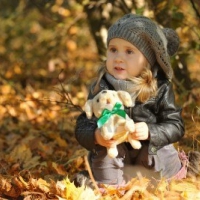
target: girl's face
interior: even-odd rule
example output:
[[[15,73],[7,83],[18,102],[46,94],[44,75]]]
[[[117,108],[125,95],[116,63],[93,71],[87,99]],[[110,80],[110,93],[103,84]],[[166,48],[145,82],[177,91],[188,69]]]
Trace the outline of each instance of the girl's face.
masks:
[[[141,72],[143,68],[147,66],[148,62],[144,56],[134,45],[127,41],[119,38],[113,38],[109,43],[107,51],[107,57],[106,66],[109,73],[117,79],[125,80],[131,78],[138,76]]]

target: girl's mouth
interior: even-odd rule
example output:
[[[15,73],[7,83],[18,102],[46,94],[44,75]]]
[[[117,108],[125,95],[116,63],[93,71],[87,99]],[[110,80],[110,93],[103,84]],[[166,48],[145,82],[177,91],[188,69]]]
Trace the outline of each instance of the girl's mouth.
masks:
[[[118,71],[120,71],[125,70],[123,68],[119,67],[115,67],[114,69]]]

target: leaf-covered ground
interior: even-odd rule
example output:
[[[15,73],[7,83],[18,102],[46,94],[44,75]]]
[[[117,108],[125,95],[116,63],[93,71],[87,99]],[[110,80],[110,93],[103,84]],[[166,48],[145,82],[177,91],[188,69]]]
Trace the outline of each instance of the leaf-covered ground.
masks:
[[[4,82],[0,87],[1,95],[0,114],[0,198],[3,199],[67,199],[73,200],[96,199],[128,199],[200,199],[200,179],[188,179],[181,181],[173,181],[169,183],[164,180],[160,181],[157,185],[152,185],[150,181],[144,177],[140,176],[131,180],[125,187],[116,188],[104,186],[104,192],[100,193],[97,189],[93,190],[85,187],[76,188],[70,179],[77,171],[85,169],[89,170],[87,163],[84,159],[87,153],[76,141],[74,135],[74,130],[75,120],[81,109],[72,105],[77,103],[84,102],[87,92],[86,88],[83,84],[77,88],[71,88],[73,92],[67,93],[67,89],[59,82],[56,87],[43,89],[35,89],[30,86],[24,90],[17,84],[13,85],[8,82]],[[193,139],[189,141],[194,144],[198,143],[198,139],[194,137],[195,133],[198,137],[198,117],[190,121],[193,125],[187,126],[189,130],[193,130]],[[188,140],[184,139],[182,143],[178,144],[178,148],[186,148]],[[185,118],[191,116],[185,111]]]
[[[91,36],[91,31],[88,26],[85,13],[82,6],[89,1],[84,1],[83,5],[78,4],[74,1],[28,1],[23,0],[19,1],[4,0],[1,4],[2,8],[0,18],[1,35],[0,40],[1,67],[0,78],[0,199],[17,199],[34,200],[49,199],[90,200],[97,199],[103,200],[163,199],[200,199],[200,182],[199,178],[167,183],[164,179],[154,186],[147,178],[140,176],[132,180],[125,186],[120,188],[104,187],[104,193],[84,187],[76,188],[70,180],[72,176],[80,170],[89,169],[85,157],[87,153],[76,141],[74,135],[74,127],[76,118],[80,112],[80,108],[71,104],[83,106],[87,95],[87,86],[94,77],[94,72],[98,67],[97,49]],[[188,56],[192,60],[189,64],[190,74],[194,83],[192,91],[184,91],[177,96],[178,103],[184,106],[183,115],[186,126],[186,136],[176,145],[177,149],[188,151],[192,149],[199,150],[200,138],[200,104],[200,94],[198,82],[200,75],[199,70],[200,54],[198,54],[198,43],[195,35],[199,21],[195,22],[189,8],[185,2],[181,2],[188,12],[182,12],[188,15],[178,30],[184,47],[179,56]],[[172,4],[174,14],[179,14],[177,7]],[[63,86],[57,79],[58,74]],[[95,1],[91,1],[91,6],[95,5]],[[192,62],[193,55],[197,58]],[[195,45],[196,51],[191,49]],[[65,72],[59,72],[65,68]],[[102,5],[107,2],[101,1]],[[27,1],[30,5],[26,6]]]

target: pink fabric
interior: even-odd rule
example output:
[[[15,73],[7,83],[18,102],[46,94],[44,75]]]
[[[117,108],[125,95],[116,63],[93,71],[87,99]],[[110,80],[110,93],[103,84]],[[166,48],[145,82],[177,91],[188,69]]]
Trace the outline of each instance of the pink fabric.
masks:
[[[180,152],[179,153],[179,157],[181,161],[182,165],[182,167],[176,175],[169,179],[167,180],[171,180],[173,179],[178,180],[182,180],[180,179],[186,178],[187,172],[187,170],[189,162],[188,158],[184,151]]]

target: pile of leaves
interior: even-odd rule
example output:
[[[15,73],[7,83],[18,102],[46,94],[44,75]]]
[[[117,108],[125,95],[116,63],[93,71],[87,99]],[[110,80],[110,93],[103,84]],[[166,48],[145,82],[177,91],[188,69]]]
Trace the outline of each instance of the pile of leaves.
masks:
[[[46,90],[36,90],[28,86],[25,91],[19,84],[13,85],[5,82],[0,86],[1,96],[0,113],[1,111],[0,122],[0,195],[1,199],[61,199],[79,200],[86,199],[132,199],[170,199],[196,199],[200,199],[200,179],[186,179],[182,181],[175,181],[169,182],[162,180],[153,185],[147,178],[140,176],[134,178],[124,186],[116,188],[111,186],[102,185],[101,188],[92,189],[84,186],[77,188],[71,180],[74,175],[79,171],[85,169],[90,170],[86,160],[87,152],[77,142],[74,136],[74,131],[75,121],[81,110],[81,108],[73,102],[83,102],[86,97],[86,88],[82,84],[76,91],[75,88],[70,94],[65,91],[66,86],[58,84],[52,92],[52,88],[46,88]]]
[[[0,197],[7,199],[18,199],[24,192],[24,196],[31,196],[27,193],[31,192],[48,193],[50,190],[51,182],[55,181],[55,185],[58,180],[63,180],[67,177],[73,174],[84,167],[83,157],[86,153],[77,143],[74,136],[74,130],[75,116],[81,112],[76,109],[73,111],[69,111],[69,109],[71,102],[67,101],[62,101],[62,97],[58,92],[46,90],[36,90],[30,87],[25,90],[18,84],[13,85],[5,82],[0,87],[1,95],[0,114],[1,112],[0,121]],[[50,193],[57,194],[57,192],[52,192]]]
[[[74,136],[74,130],[76,118],[79,114],[87,96],[87,86],[92,80],[99,65],[96,47],[91,37],[89,28],[86,24],[87,18],[82,5],[74,1],[57,0],[53,1],[21,1],[1,0],[1,22],[0,59],[1,63],[0,82],[0,199],[18,200],[23,199],[27,200],[56,199],[82,200],[89,199],[109,200],[156,199],[200,199],[200,182],[199,178],[168,182],[164,180],[158,181],[156,185],[146,178],[139,175],[124,186],[116,188],[111,186],[102,185],[100,189],[96,187],[92,189],[84,186],[76,188],[71,178],[80,170],[90,170],[86,159],[87,151],[80,146]],[[186,120],[186,137],[178,144],[177,148],[188,150],[192,149],[199,150],[200,132],[199,126],[200,122],[200,108],[193,108],[199,105],[200,99],[199,92],[193,88],[186,102],[185,97],[188,91],[182,92],[184,97],[178,96],[180,101],[184,106],[183,115]],[[179,31],[185,46],[189,48],[193,45],[199,51],[199,43],[187,41],[189,37],[195,40],[194,34],[198,31],[189,31],[192,19],[188,18],[190,26],[184,25],[184,29]],[[199,80],[199,65],[190,65],[192,78]],[[182,52],[183,56],[196,54],[196,52],[185,48],[187,53]],[[89,8],[95,8],[95,2],[91,1]],[[102,0],[98,5],[107,3]],[[94,186],[96,184],[91,176]],[[90,2],[84,1],[84,5]],[[60,80],[64,82],[62,86]],[[194,28],[198,26],[195,23]],[[57,78],[59,73],[59,82]]]

